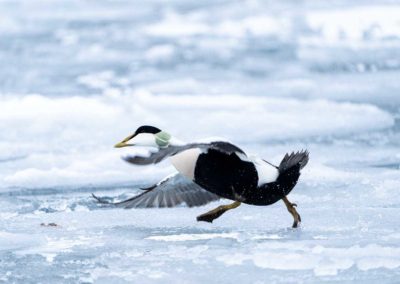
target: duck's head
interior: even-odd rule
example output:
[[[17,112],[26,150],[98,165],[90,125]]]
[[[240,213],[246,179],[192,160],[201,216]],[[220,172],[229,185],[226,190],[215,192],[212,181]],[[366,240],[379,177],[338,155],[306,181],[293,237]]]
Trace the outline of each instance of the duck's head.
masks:
[[[119,148],[131,146],[140,146],[157,147],[161,148],[166,147],[170,144],[172,136],[166,132],[161,130],[157,127],[144,125],[139,127],[135,132],[124,139],[113,147]]]

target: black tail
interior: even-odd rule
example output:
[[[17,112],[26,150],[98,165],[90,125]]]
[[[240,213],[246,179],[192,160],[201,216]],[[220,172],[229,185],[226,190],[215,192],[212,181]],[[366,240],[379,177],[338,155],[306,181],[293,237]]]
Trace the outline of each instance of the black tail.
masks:
[[[309,160],[309,153],[307,150],[301,151],[296,153],[292,152],[290,155],[288,154],[285,155],[279,166],[279,171],[280,173],[284,172],[297,165],[300,165],[300,169],[304,168],[308,162]]]

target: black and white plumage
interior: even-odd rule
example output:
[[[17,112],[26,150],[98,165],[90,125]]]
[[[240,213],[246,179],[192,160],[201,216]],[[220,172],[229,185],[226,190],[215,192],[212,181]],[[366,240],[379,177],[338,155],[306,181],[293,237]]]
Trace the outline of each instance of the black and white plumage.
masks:
[[[300,221],[300,217],[286,197],[296,185],[300,175],[300,171],[308,163],[309,157],[308,151],[302,151],[285,155],[278,167],[258,157],[249,156],[237,146],[229,142],[223,141],[217,141],[194,143],[184,143],[157,128],[148,126],[142,126],[134,133],[115,146],[117,147],[134,146],[136,145],[154,147],[158,149],[146,156],[136,155],[130,155],[123,158],[127,162],[136,165],[145,165],[156,164],[168,158],[180,174],[164,180],[156,185],[149,188],[143,193],[124,201],[113,204],[118,207],[130,208],[151,207],[170,207],[185,203],[189,206],[199,206],[218,199],[219,197],[253,205],[270,205],[282,199],[293,216],[298,215],[297,221]]]
[[[191,161],[195,164],[195,169],[193,181],[205,189],[224,198],[241,201],[241,202],[254,205],[270,205],[290,193],[297,182],[300,175],[300,170],[308,163],[308,152],[304,151],[290,154],[286,154],[279,167],[277,167],[267,162],[258,160],[252,157],[248,157],[243,150],[228,142],[217,141],[208,143],[193,143],[162,148],[155,152],[151,152],[149,156],[127,156],[122,159],[128,162],[137,165],[144,165],[155,164],[160,162],[168,157],[177,155],[190,149],[196,148],[202,150],[196,160]],[[259,184],[259,180],[266,176],[271,178],[265,183]],[[261,168],[258,163],[264,163]],[[276,171],[276,175],[272,174]]]

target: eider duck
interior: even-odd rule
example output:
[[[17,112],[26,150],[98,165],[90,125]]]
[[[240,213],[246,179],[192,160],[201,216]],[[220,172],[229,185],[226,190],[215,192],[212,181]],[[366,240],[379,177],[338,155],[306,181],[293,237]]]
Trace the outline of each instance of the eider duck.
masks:
[[[302,151],[285,155],[278,167],[261,158],[249,156],[237,146],[225,141],[219,141],[192,143],[185,143],[172,136],[168,133],[152,126],[141,126],[134,133],[115,145],[116,148],[132,146],[141,146],[152,147],[156,149],[147,156],[133,155],[122,157],[126,161],[135,165],[143,165],[156,164],[168,158],[179,173],[171,175],[154,185],[144,189],[144,192],[125,201],[113,203],[116,207],[131,208],[172,207],[184,203],[190,207],[203,205],[221,198],[233,200],[234,202],[228,205],[222,205],[197,217],[197,221],[211,222],[229,210],[236,208],[242,203],[261,206],[270,205],[282,199],[294,220],[292,227],[296,228],[301,221],[301,217],[296,210],[296,204],[290,202],[287,197],[297,183],[300,175],[300,170],[304,168],[309,159],[309,151]],[[107,203],[106,201],[93,195],[100,203]]]

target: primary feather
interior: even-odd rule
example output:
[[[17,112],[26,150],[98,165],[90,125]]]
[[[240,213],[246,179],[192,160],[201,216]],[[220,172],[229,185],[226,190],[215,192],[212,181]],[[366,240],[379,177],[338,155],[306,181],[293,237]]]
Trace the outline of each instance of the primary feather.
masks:
[[[145,189],[145,192],[123,201],[114,203],[106,202],[102,199],[94,195],[92,196],[100,203],[112,205],[116,207],[129,209],[130,208],[155,208],[174,207],[183,204],[189,207],[201,206],[213,201],[220,199],[220,197],[210,192],[205,190],[179,173],[169,176],[158,183]]]

